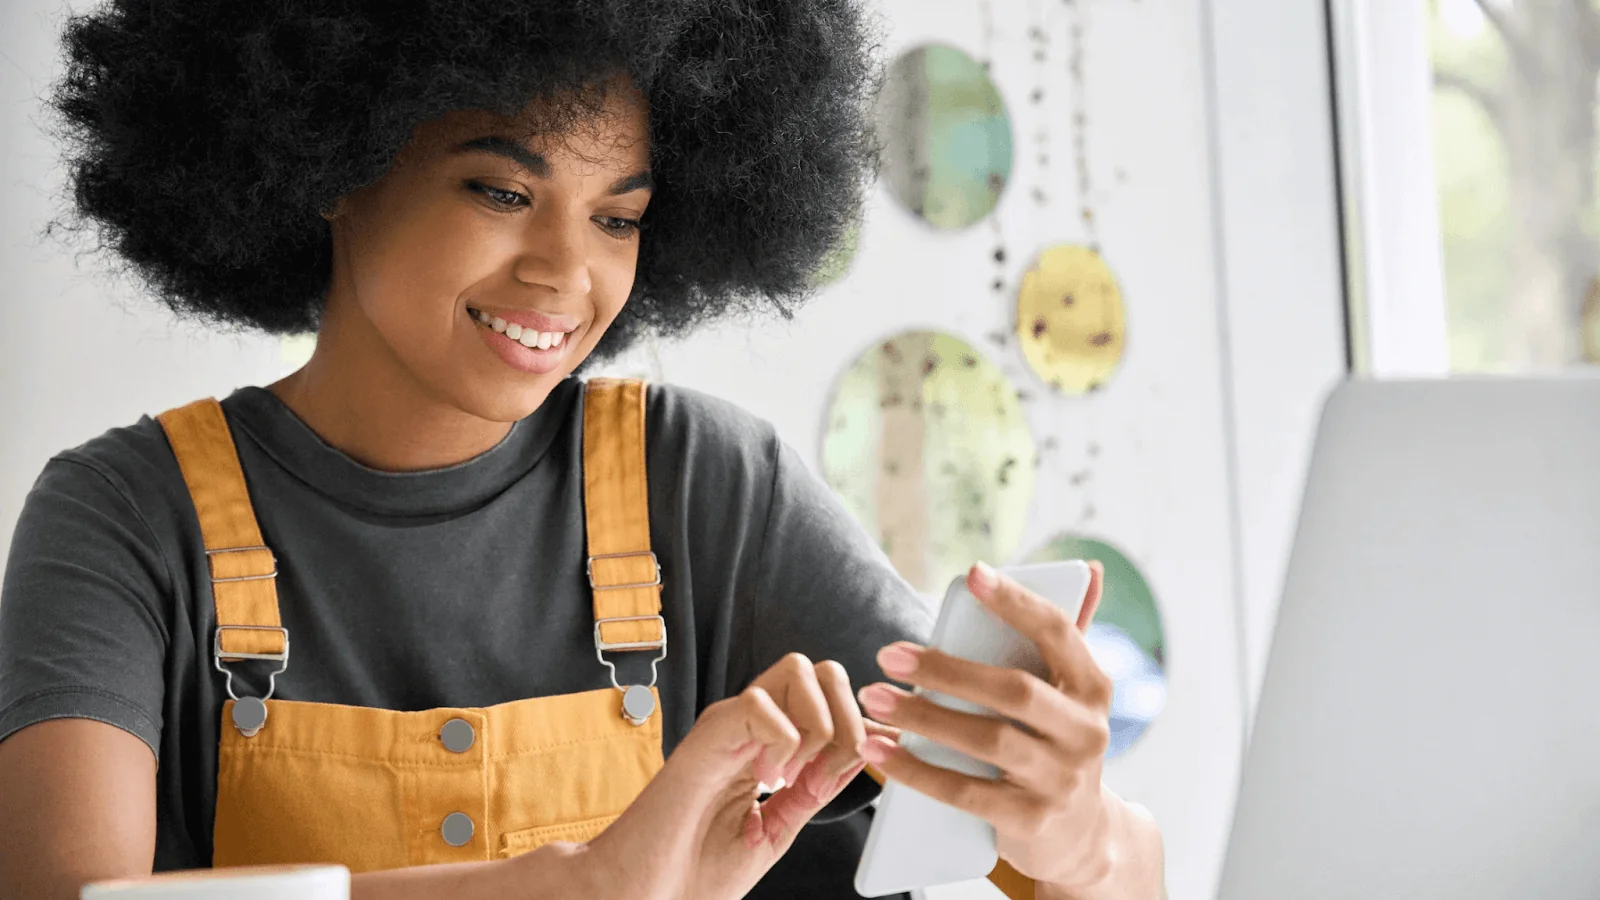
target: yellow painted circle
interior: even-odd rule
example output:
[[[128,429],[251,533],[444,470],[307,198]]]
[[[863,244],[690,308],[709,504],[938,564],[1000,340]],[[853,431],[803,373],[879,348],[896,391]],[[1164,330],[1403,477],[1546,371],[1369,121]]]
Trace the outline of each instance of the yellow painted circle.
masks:
[[[1023,278],[1018,301],[1018,333],[1027,362],[1042,380],[1064,394],[1083,394],[1099,388],[1110,378],[1121,360],[1125,342],[1125,317],[1121,291],[1110,269],[1100,255],[1087,247],[1064,245],[1047,249]]]

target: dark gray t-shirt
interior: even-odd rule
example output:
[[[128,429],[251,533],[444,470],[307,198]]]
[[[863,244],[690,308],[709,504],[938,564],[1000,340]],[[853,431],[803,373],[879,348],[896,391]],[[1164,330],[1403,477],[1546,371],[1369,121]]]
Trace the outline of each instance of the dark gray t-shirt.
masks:
[[[278,698],[404,710],[482,706],[606,687],[610,681],[593,653],[591,595],[586,581],[581,452],[582,383],[570,378],[492,450],[457,466],[417,473],[386,473],[367,468],[322,441],[268,390],[241,388],[223,402],[264,537],[278,558],[280,615],[293,640],[288,670],[276,680]],[[208,652],[215,622],[201,534],[180,472],[159,424],[147,417],[51,459],[29,495],[16,529],[0,597],[0,739],[42,719],[73,717],[106,721],[144,739],[158,755],[157,870],[209,864],[223,682]],[[925,636],[931,624],[925,607],[869,537],[766,423],[723,401],[682,388],[654,384],[648,393],[647,438],[651,535],[665,577],[662,602],[671,648],[659,671],[668,755],[706,705],[737,692],[788,651],[843,662],[856,686],[882,678],[873,654],[888,641]],[[864,812],[853,812],[835,824],[810,826],[784,863],[750,896],[854,896],[848,886],[859,852]],[[623,683],[648,677],[646,654],[616,654]],[[872,791],[858,782],[832,811],[859,810]]]

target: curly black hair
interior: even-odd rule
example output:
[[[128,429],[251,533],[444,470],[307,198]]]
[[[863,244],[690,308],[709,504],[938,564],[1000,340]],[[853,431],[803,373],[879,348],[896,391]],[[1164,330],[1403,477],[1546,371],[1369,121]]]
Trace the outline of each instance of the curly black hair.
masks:
[[[646,213],[636,280],[630,300],[595,355],[613,355],[644,332],[672,335],[725,312],[803,301],[819,265],[856,221],[876,155],[868,109],[876,85],[875,42],[859,0],[110,0],[102,9],[69,18],[63,31],[67,70],[49,97],[67,153],[72,210],[51,229],[89,233],[173,311],[221,324],[285,334],[315,330],[331,272],[331,232],[322,215],[338,198],[383,176],[418,125],[458,109],[488,110],[510,119],[541,98],[551,104],[539,127],[560,130],[593,114],[604,86],[618,74],[627,74],[648,101],[656,193]]]

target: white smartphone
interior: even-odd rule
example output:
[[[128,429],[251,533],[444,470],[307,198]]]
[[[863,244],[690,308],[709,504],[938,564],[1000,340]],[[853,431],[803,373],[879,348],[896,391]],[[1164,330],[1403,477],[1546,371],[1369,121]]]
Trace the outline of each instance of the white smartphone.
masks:
[[[996,835],[991,825],[977,817],[944,804],[891,780],[884,786],[853,884],[863,897],[876,897],[987,876],[997,862]],[[984,664],[1021,669],[1046,679],[1050,673],[1034,643],[986,609],[967,589],[964,575],[949,585],[929,644],[945,653]],[[1092,577],[1086,561],[1076,560],[1000,568],[1001,572],[1077,619]],[[993,766],[910,733],[903,733],[899,744],[925,762],[981,778],[997,779],[999,771]],[[947,708],[978,714],[998,715],[986,707],[918,688],[916,692]]]

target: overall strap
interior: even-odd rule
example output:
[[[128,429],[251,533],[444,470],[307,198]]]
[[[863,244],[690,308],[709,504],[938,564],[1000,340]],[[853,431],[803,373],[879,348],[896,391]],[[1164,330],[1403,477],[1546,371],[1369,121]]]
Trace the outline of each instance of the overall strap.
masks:
[[[206,552],[218,626],[213,650],[220,659],[276,658],[287,654],[288,637],[281,626],[275,580],[276,560],[265,544],[254,514],[244,476],[223,410],[217,401],[209,397],[159,415],[158,420],[165,431],[195,506]]]
[[[661,574],[657,559],[651,549],[645,450],[646,383],[639,380],[592,379],[587,383],[584,404],[583,459],[585,513],[588,555],[587,574],[592,593],[597,651],[665,650],[665,627],[660,615]]]

